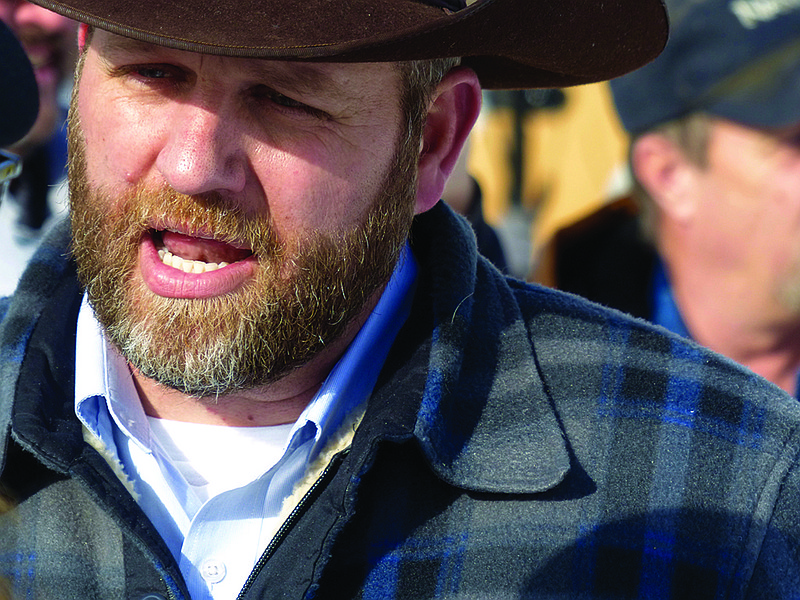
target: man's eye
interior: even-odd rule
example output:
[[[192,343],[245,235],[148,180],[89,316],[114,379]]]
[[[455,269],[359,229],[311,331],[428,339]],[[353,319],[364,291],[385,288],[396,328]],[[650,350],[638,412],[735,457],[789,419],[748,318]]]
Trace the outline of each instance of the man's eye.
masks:
[[[150,64],[138,65],[135,64],[119,68],[114,70],[118,75],[131,76],[143,82],[152,83],[164,83],[175,84],[180,83],[186,79],[186,74],[180,68],[169,65],[159,64]]]
[[[135,68],[135,73],[144,78],[151,79],[162,79],[167,78],[173,76],[167,70],[161,67],[155,66],[146,66],[142,67]]]
[[[279,93],[272,93],[270,96],[270,100],[275,103],[281,106],[289,108],[302,109],[311,108],[306,105],[289,97]]]
[[[253,97],[260,102],[268,102],[288,111],[300,114],[305,114],[321,118],[327,117],[327,113],[278,92],[266,86],[256,86],[252,91]]]

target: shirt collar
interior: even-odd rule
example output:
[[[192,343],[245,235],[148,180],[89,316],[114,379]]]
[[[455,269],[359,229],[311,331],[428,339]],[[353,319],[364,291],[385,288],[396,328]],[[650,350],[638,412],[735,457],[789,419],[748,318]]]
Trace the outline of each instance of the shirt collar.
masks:
[[[681,336],[691,339],[691,336],[681,316],[673,295],[664,264],[661,260],[656,260],[651,287],[652,321]]]
[[[103,441],[107,447],[113,447],[112,432],[104,415],[110,415],[117,427],[145,451],[149,451],[150,444],[149,427],[126,361],[107,339],[85,295],[78,316],[76,340],[76,358],[75,385],[75,411],[79,419],[88,430]]]
[[[319,390],[293,427],[288,439],[292,440],[296,433],[311,423],[316,426],[313,454],[320,450],[353,412],[370,394],[394,339],[410,313],[417,272],[416,260],[406,243],[391,278],[373,311]],[[118,429],[147,452],[151,451],[150,430],[126,361],[108,341],[85,296],[79,314],[77,328],[76,356],[82,357],[76,362],[75,385],[75,411],[84,426],[109,447],[114,447],[113,426],[104,416],[109,413]]]
[[[336,364],[315,396],[297,421],[289,438],[309,421],[318,426],[312,457],[324,446],[329,439],[367,398],[372,391],[381,369],[398,332],[408,318],[413,300],[418,264],[406,243],[392,276],[376,306],[344,354]]]

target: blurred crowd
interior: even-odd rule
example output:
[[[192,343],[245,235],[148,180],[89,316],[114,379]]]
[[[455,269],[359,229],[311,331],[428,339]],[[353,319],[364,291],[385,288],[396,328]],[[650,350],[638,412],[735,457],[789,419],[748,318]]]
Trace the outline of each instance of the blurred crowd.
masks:
[[[22,157],[24,166],[21,175],[12,181],[6,197],[0,205],[0,236],[4,241],[4,260],[0,262],[0,295],[8,295],[13,291],[24,266],[32,254],[43,234],[55,216],[66,209],[66,190],[63,184],[66,173],[66,135],[65,122],[77,49],[76,40],[77,23],[24,0],[0,0],[0,18],[18,38],[33,66],[39,93],[39,114],[33,126],[26,136],[7,149]]]

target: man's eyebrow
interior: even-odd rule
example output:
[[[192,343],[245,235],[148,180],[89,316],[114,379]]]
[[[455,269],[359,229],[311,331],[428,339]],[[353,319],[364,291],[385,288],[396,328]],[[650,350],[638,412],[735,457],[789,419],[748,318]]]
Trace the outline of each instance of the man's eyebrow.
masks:
[[[139,54],[155,56],[164,49],[153,44],[132,39],[117,35],[110,35],[104,37],[101,47],[102,52],[107,53],[113,53],[118,52],[122,53],[135,52]]]

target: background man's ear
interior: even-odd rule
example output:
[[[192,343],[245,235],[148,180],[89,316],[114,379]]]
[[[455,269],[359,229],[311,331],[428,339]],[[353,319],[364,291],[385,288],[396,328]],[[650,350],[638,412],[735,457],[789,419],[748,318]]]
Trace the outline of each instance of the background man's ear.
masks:
[[[635,140],[631,155],[631,166],[636,177],[663,214],[676,221],[684,221],[692,216],[696,208],[697,194],[693,191],[696,178],[700,168],[689,160],[682,150],[666,137],[657,133],[648,133]]]
[[[431,101],[422,140],[422,147],[420,152],[416,206],[416,214],[427,211],[435,205],[441,197],[447,179],[453,169],[470,132],[479,114],[481,105],[481,89],[476,75],[472,70],[464,67],[459,67],[450,71],[436,88]]]

